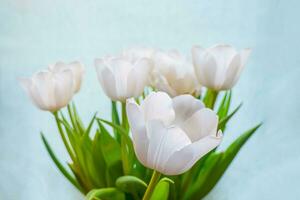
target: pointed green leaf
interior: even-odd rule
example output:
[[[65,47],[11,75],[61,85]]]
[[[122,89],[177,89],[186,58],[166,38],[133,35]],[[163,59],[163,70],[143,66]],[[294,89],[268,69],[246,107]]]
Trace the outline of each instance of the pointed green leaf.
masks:
[[[99,120],[97,120],[99,126],[100,132],[100,142],[103,155],[105,162],[108,168],[107,176],[110,175],[110,177],[106,177],[108,181],[108,178],[111,178],[113,183],[114,183],[117,178],[122,175],[122,165],[121,152],[121,148],[118,142],[112,137]]]
[[[147,187],[147,184],[142,180],[134,176],[121,176],[123,177],[119,177],[116,181],[116,187],[120,190],[124,192],[132,194],[137,199],[141,199],[141,198],[145,192]]]
[[[122,192],[115,188],[102,188],[100,189],[94,189],[89,192],[86,197],[86,200],[125,200],[125,196]]]
[[[87,130],[86,128],[85,134],[89,135],[91,129],[94,122],[96,118],[97,112],[96,112],[93,117],[89,124]]]
[[[55,164],[62,174],[76,187],[79,191],[83,192],[82,188],[81,187],[73,176],[69,174],[69,173],[63,166],[59,161],[52,150],[43,133],[41,133],[41,137],[44,144],[48,153]]]
[[[79,116],[74,102],[72,104],[73,115],[75,120],[75,124],[76,124],[81,134],[83,134],[85,129],[83,124],[82,121]]]
[[[203,174],[206,176],[201,176],[201,173],[206,170],[203,169],[201,170],[198,178],[203,180],[202,183],[197,182],[193,185],[185,199],[192,199],[196,198],[200,199],[207,195],[220,179],[230,164],[237,154],[241,148],[253,134],[261,125],[262,124],[260,124],[256,126],[247,131],[240,136],[229,146],[225,152],[218,153],[214,153],[207,161],[209,165],[207,167],[208,171]],[[215,156],[216,160],[211,164],[209,160]],[[206,162],[204,166],[205,167],[206,166]]]
[[[170,183],[174,184],[174,183],[171,179],[164,177],[166,178],[162,178],[156,186],[151,196],[150,200],[167,200],[169,195]]]
[[[230,90],[229,92],[227,91],[224,96],[222,101],[219,107],[218,112],[219,119],[222,119],[227,116],[230,106],[231,102],[232,93]]]
[[[102,183],[97,186],[99,187],[105,187],[102,185],[106,185],[106,176],[105,174],[106,170],[106,166],[103,153],[102,151],[100,139],[100,133],[97,131],[94,137],[93,142],[92,148],[93,162],[95,166],[98,178],[99,178],[99,182],[101,182]]]
[[[120,121],[118,112],[117,107],[117,105],[115,101],[112,101],[112,105],[111,109],[112,108],[111,112],[112,118],[112,123],[115,124],[120,125]],[[118,142],[120,143],[120,132],[119,134],[118,130],[114,129],[113,132],[114,130],[114,135]]]
[[[121,154],[123,162],[123,168],[126,175],[130,174],[133,175],[138,175],[139,171],[135,171],[131,169],[134,165],[136,159],[134,150],[132,142],[125,129],[122,127],[116,124],[114,124],[110,122],[99,118],[98,121],[104,122],[106,124],[119,131],[120,134],[121,132]]]
[[[242,105],[242,103],[240,103],[237,108],[233,109],[235,110],[231,112],[231,113],[220,120],[218,125],[218,129],[222,129],[220,130],[224,131],[227,123],[234,115],[241,107]]]

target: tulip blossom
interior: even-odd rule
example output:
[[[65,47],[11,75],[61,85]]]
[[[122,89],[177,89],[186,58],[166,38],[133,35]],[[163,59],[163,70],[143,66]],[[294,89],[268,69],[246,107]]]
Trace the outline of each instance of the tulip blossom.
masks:
[[[83,65],[79,62],[75,62],[77,61],[66,64],[62,62],[57,62],[56,64],[52,65],[49,66],[49,70],[54,72],[58,72],[65,71],[63,70],[69,69],[72,71],[73,75],[73,89],[74,93],[76,93],[80,90],[81,86],[81,84],[83,77],[84,73],[84,69]]]
[[[66,69],[58,72],[48,71],[49,70],[41,71],[35,74],[30,78],[20,78],[19,80],[24,89],[35,105],[40,109],[49,111],[54,112],[66,106],[71,100],[73,96],[73,73],[70,69]]]
[[[200,83],[210,89],[217,91],[224,90],[228,90],[232,88],[236,83],[239,78],[242,71],[250,54],[251,50],[249,48],[241,50],[240,52],[237,52],[232,46],[228,45],[217,45],[207,49],[197,46],[193,47],[192,52],[194,67],[196,75]]]
[[[155,52],[155,49],[151,48],[141,47],[131,47],[133,48],[129,48],[123,51],[122,56],[126,57],[128,59],[132,62],[136,62],[138,60],[142,58],[146,58],[151,60],[152,59]]]
[[[218,118],[214,111],[204,107],[203,103],[199,100],[190,95],[181,95],[171,99],[165,92],[153,92],[144,99],[140,106],[132,99],[127,100],[127,113],[132,133],[134,147],[137,157],[142,164],[163,174],[168,175],[177,175],[183,173],[191,168],[195,163],[198,160],[210,151],[215,148],[220,144],[222,137],[221,131],[217,132]]]
[[[157,51],[154,57],[154,69],[152,73],[152,85],[156,88],[161,91],[167,92],[170,96],[175,96],[183,94],[192,94],[199,95],[201,87],[196,78],[194,74],[192,64],[185,58],[176,51],[171,51],[167,52]]]
[[[95,60],[95,65],[99,81],[106,95],[114,101],[118,100],[119,101],[125,102],[127,98],[136,97],[141,95],[145,87],[149,81],[148,75],[151,70],[151,61],[146,58],[142,58],[134,62],[130,62],[130,60],[124,57],[103,57],[105,58]]]

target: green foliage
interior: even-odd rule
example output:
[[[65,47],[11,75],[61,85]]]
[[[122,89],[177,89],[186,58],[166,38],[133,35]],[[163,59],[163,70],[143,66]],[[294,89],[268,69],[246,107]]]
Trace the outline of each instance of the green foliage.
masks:
[[[88,126],[84,126],[74,104],[68,106],[67,109],[68,118],[62,112],[56,113],[55,117],[60,134],[71,158],[71,160],[66,167],[60,163],[43,134],[41,134],[43,142],[52,160],[63,175],[80,191],[85,194],[87,200],[103,200],[107,199],[126,200],[137,200],[142,198],[145,192],[153,170],[144,167],[138,160],[135,154],[133,144],[128,131],[128,124],[125,104],[122,105],[122,112],[118,112],[118,107],[116,102],[112,102],[111,121],[98,118],[95,113],[87,125]],[[225,172],[241,148],[259,127],[258,125],[244,133],[239,137],[223,152],[212,151],[199,160],[190,170],[181,175],[169,177],[163,177],[156,186],[152,194],[151,199],[170,199],[175,200],[188,199],[200,199],[207,195],[217,183]],[[237,112],[240,108],[241,104],[230,113],[232,91],[226,92],[222,96],[216,92],[208,90],[203,100],[207,107],[214,108],[217,97],[222,98],[218,106],[217,113],[219,117],[219,123],[218,128],[227,134],[225,130],[227,124]],[[113,128],[110,134],[109,128]]]
[[[86,196],[86,200],[125,200],[125,196],[122,192],[115,188],[104,188],[102,189],[94,189],[89,192]]]
[[[78,182],[75,179],[65,168],[60,162],[57,158],[47,141],[43,133],[41,133],[41,137],[44,144],[46,148],[46,149],[50,156],[53,161],[62,174],[79,190],[82,191],[82,189]]]
[[[121,176],[123,177],[119,177],[116,182],[116,187],[123,192],[132,194],[135,198],[136,199],[141,199],[146,190],[147,186],[147,184],[142,180],[134,176]]]
[[[205,160],[203,165],[200,170],[196,179],[190,186],[184,198],[185,199],[192,199],[197,198],[199,199],[205,196],[214,187],[226,170],[240,149],[253,134],[261,125],[260,124],[250,129],[237,138],[225,151],[220,153],[216,152],[211,153]]]
[[[166,178],[163,178],[159,181],[154,190],[150,199],[151,200],[167,200],[169,196],[170,184],[170,183],[173,184],[175,183],[170,179],[165,177]]]

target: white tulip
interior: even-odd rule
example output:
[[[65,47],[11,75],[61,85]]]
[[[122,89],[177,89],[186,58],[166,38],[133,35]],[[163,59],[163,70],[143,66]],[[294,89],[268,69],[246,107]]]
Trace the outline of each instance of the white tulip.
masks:
[[[149,59],[151,60],[155,52],[155,49],[151,48],[141,47],[131,47],[133,48],[129,48],[123,51],[122,56],[123,56],[128,59],[132,62],[135,62],[140,59],[145,58]]]
[[[35,105],[40,109],[49,111],[54,112],[66,106],[71,100],[73,96],[73,72],[69,69],[58,72],[54,72],[46,70],[47,71],[41,71],[35,74],[30,78],[20,78],[19,80],[22,86]]]
[[[194,46],[192,50],[193,60],[196,75],[200,83],[210,89],[217,91],[224,90],[228,90],[232,88],[236,83],[239,78],[242,71],[251,52],[249,48],[241,50],[241,52],[237,52],[232,46],[228,45],[217,45],[207,49],[204,49],[198,46]]]
[[[191,63],[185,58],[176,51],[171,51],[167,52],[157,51],[154,56],[154,67],[151,78],[153,87],[154,87],[161,91],[167,92],[170,96],[175,96],[183,94],[193,94],[197,95],[200,93],[201,87],[196,78],[194,74],[193,67]]]
[[[177,175],[183,173],[188,170],[202,157],[220,144],[222,137],[222,133],[217,131],[218,121],[218,117],[212,110],[205,108],[202,102],[190,95],[181,95],[171,99],[165,92],[153,92],[139,105],[132,99],[127,99],[127,114],[132,133],[134,147],[137,157],[143,165],[167,175]]]
[[[135,62],[131,62],[127,58],[123,57],[103,57],[105,58],[95,60],[95,65],[99,81],[106,95],[116,102],[116,100],[120,101],[125,102],[127,98],[136,97],[140,96],[143,92],[145,87],[149,82],[148,74],[150,73],[152,67],[151,60],[144,58],[140,59]]]
[[[61,62],[57,62],[56,64],[52,65],[49,66],[49,70],[54,72],[58,72],[65,71],[63,70],[69,69],[72,71],[73,75],[73,89],[74,93],[76,93],[80,90],[83,77],[85,71],[83,65],[79,62],[75,61],[68,64]]]

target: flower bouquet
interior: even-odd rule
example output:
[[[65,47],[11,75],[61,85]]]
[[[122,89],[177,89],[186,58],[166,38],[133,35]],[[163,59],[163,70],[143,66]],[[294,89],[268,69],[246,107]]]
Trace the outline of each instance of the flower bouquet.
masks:
[[[88,124],[83,124],[74,102],[71,103],[72,97],[79,92],[85,69],[80,62],[65,63],[59,62],[35,74],[30,78],[20,78],[21,84],[35,105],[39,108],[52,113],[57,125],[58,131],[70,157],[68,166],[63,165],[58,159],[45,136],[41,133],[42,140],[48,153],[59,170],[88,200],[148,200],[167,199],[182,200],[201,199],[210,192],[224,173],[240,149],[257,129],[260,125],[255,126],[242,134],[224,151],[218,151],[217,147],[221,143],[223,135],[227,135],[226,124],[239,109],[241,105],[234,109],[230,109],[232,93],[231,89],[236,83],[250,53],[250,49],[244,49],[238,52],[230,45],[218,45],[205,49],[197,45],[192,48],[192,62],[174,50],[165,51],[148,48],[134,48],[128,49],[116,56],[108,56],[95,60],[95,66],[98,78],[104,92],[111,100],[111,119],[104,119],[99,115],[94,115]]]

